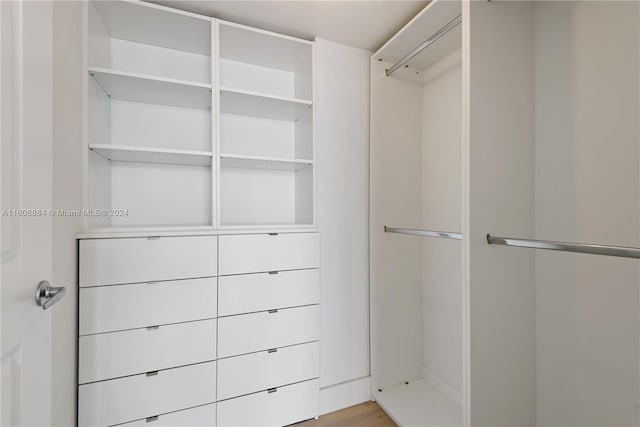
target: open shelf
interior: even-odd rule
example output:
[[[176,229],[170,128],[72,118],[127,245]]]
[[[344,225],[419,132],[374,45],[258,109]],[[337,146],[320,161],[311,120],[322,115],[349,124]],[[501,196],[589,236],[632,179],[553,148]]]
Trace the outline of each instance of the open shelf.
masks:
[[[211,21],[206,17],[141,1],[124,0],[122,1],[97,1],[93,2],[110,36],[115,38],[163,47],[207,56],[211,55],[211,39],[210,35]]]
[[[288,98],[253,92],[233,89],[225,87],[220,87],[220,108],[222,113],[234,114],[279,120],[285,120],[292,121],[306,119],[310,116],[312,105],[311,101],[292,98]]]
[[[418,380],[407,383],[403,383],[391,386],[374,392],[375,399],[381,408],[401,427],[420,426],[425,427],[462,426],[462,408],[431,386],[422,380]]]
[[[272,94],[278,96],[308,100],[312,100],[313,96],[312,63],[313,49],[312,42],[255,29],[232,23],[220,21],[219,28],[220,62],[219,60],[220,84],[244,90]]]
[[[89,149],[99,154],[108,160],[144,163],[153,163],[183,165],[206,166],[210,166],[212,162],[212,152],[170,149],[150,148],[143,147],[102,144],[90,144]]]
[[[379,60],[393,64],[417,47],[428,37],[435,33],[461,13],[461,1],[451,0],[434,0],[409,22],[394,36],[388,41],[373,55],[372,59]],[[462,25],[458,26],[443,36],[421,53],[416,56],[407,64],[409,68],[416,70],[423,70],[435,64],[462,46]]]
[[[108,159],[96,150],[89,150],[89,194],[88,207],[92,209],[124,209],[127,213],[123,216],[89,217],[88,228],[118,228],[161,227],[165,226],[178,227],[204,227],[212,225],[211,203],[212,185],[212,166],[185,163],[151,162],[148,156],[154,154],[138,152],[134,155],[142,155],[144,160],[137,162],[132,160],[131,153],[124,150],[112,150],[108,153],[124,160]],[[165,153],[156,155],[169,155]],[[205,156],[192,156],[200,158]]]
[[[148,103],[199,109],[209,109],[211,105],[211,85],[206,83],[199,83],[182,80],[158,77],[150,75],[120,71],[99,67],[89,67],[90,74],[110,98],[128,101]]]
[[[313,165],[307,165],[297,170],[291,164],[250,159],[225,159],[220,162],[236,163],[233,168],[221,164],[220,172],[220,226],[253,226],[260,227],[272,225],[287,226],[314,225],[313,204]],[[286,169],[281,165],[288,165]]]
[[[273,170],[290,171],[299,171],[313,164],[313,160],[303,159],[292,159],[258,156],[254,156],[231,154],[221,154],[221,167],[228,168],[259,169]]]

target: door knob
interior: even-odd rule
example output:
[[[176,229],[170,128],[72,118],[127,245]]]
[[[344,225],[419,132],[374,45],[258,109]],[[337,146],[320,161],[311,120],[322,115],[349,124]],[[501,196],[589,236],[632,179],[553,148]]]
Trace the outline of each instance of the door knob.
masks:
[[[44,280],[39,283],[36,291],[35,298],[37,305],[42,307],[43,309],[47,309],[53,305],[61,299],[66,293],[66,287],[52,287],[48,281]]]

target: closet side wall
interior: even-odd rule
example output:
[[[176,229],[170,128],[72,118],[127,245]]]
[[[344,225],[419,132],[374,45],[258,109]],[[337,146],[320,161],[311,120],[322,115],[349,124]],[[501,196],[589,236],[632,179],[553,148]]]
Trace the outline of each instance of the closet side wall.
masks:
[[[386,76],[384,70],[392,64],[372,60],[371,67],[371,97],[370,178],[371,307],[372,351],[372,388],[376,389],[421,377],[422,355],[422,300],[421,281],[422,241],[411,236],[384,233],[384,225],[419,228],[422,222],[421,206],[422,120],[422,87],[416,83]]]
[[[640,71],[640,8],[637,2],[569,2],[537,2],[535,6],[536,136],[536,238],[543,239],[640,247],[639,87]],[[639,292],[640,278],[637,260],[576,254],[536,251],[537,389],[537,425],[638,425],[639,373]]]
[[[535,299],[534,256],[532,251],[486,245],[486,233],[508,236],[530,236],[534,231],[534,144],[533,5],[529,2],[470,2],[465,44],[469,47],[468,132],[468,222],[468,280],[470,311],[470,411],[471,425],[512,426],[535,426]]]
[[[428,229],[460,232],[462,227],[461,188],[462,183],[461,152],[462,95],[461,90],[461,51],[457,50],[425,71],[423,77],[424,82],[422,112],[423,117],[422,136],[422,227]],[[422,258],[423,328],[423,378],[440,380],[452,388],[460,399],[462,394],[462,279],[461,241],[455,240],[414,237],[422,242]]]
[[[370,400],[369,314],[369,100],[369,64],[370,52],[316,38],[316,137],[318,224],[321,231],[321,358],[321,414]]]

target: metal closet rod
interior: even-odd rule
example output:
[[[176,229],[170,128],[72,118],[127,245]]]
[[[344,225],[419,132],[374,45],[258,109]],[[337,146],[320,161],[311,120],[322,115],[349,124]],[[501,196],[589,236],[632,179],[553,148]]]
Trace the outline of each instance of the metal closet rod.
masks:
[[[494,244],[518,247],[581,253],[640,259],[640,248],[603,245],[550,241],[514,238],[493,236],[487,233],[487,244]]]
[[[460,14],[432,35],[417,47],[410,52],[389,68],[385,70],[386,76],[389,76],[398,69],[404,65],[436,41],[462,22],[462,15]]]
[[[393,227],[389,227],[385,225],[383,230],[388,233],[395,233],[421,236],[452,239],[458,240],[462,240],[462,234],[458,233],[442,231],[438,231],[415,229],[399,228]]]

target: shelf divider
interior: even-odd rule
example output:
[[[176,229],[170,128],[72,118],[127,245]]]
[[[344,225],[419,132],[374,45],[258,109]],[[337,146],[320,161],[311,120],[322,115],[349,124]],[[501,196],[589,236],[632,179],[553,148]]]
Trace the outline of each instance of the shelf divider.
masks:
[[[212,163],[212,152],[186,150],[153,148],[149,147],[128,146],[105,144],[90,144],[89,149],[110,160],[143,163],[172,164],[178,165],[201,166],[210,166]]]
[[[310,120],[311,114],[312,102],[305,100],[293,98],[279,97],[273,95],[221,87],[220,90],[220,105],[221,113],[225,113],[259,117],[269,119],[295,121],[296,120]]]
[[[121,100],[199,109],[209,109],[211,105],[211,94],[212,86],[208,83],[195,82],[137,73],[128,72],[99,67],[89,67],[88,72],[96,81],[109,97]]]
[[[221,167],[233,168],[256,169],[276,170],[285,171],[298,171],[312,165],[314,161],[307,159],[297,159],[273,157],[230,154],[223,153],[220,155],[221,163]]]

